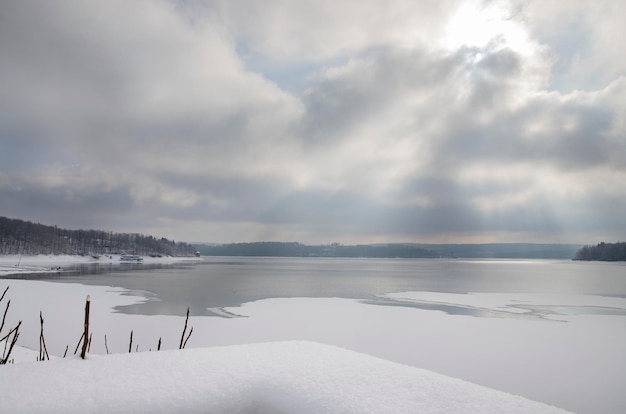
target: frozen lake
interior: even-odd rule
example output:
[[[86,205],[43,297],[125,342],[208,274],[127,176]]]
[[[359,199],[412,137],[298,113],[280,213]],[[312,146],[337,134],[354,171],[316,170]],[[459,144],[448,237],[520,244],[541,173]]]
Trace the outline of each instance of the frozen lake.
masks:
[[[117,309],[124,313],[150,315],[178,315],[189,306],[193,315],[213,315],[208,309],[238,305],[260,299],[294,297],[333,297],[372,300],[376,303],[390,304],[376,299],[378,295],[409,291],[421,291],[451,293],[487,292],[498,293],[576,294],[626,297],[626,263],[579,262],[558,260],[473,260],[310,258],[265,258],[205,257],[203,263],[153,266],[128,264],[120,266],[79,265],[74,271],[55,276],[42,275],[40,279],[94,285],[123,287],[152,299],[158,299],[139,304],[121,306]],[[460,311],[448,307],[449,312]]]
[[[0,287],[11,284],[11,315],[25,320],[24,343],[37,349],[39,330],[39,309],[45,313],[49,350],[59,356],[68,342],[76,342],[80,333],[84,295],[91,294],[94,330],[93,353],[104,353],[104,334],[112,352],[128,352],[128,332],[134,330],[134,341],[141,351],[153,348],[161,335],[166,348],[176,348],[187,305],[192,309],[194,332],[187,347],[193,347],[287,340],[307,340],[336,345],[404,364],[416,366],[582,413],[621,413],[626,402],[622,384],[626,383],[626,265],[622,263],[594,263],[540,260],[456,260],[241,258],[207,258],[203,263],[149,268],[83,266],[80,271],[35,280],[0,280]],[[31,313],[33,321],[27,324],[26,314]]]

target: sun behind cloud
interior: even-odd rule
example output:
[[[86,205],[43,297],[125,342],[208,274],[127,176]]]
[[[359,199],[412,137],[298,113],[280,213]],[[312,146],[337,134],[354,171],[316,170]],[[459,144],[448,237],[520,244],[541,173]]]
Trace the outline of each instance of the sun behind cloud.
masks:
[[[524,56],[532,54],[534,47],[527,30],[521,23],[513,18],[513,11],[508,2],[500,3],[487,3],[480,1],[462,2],[456,13],[452,14],[445,28],[444,35],[440,40],[440,44],[444,49],[453,50],[463,46],[482,48],[490,46],[500,49],[506,47]]]

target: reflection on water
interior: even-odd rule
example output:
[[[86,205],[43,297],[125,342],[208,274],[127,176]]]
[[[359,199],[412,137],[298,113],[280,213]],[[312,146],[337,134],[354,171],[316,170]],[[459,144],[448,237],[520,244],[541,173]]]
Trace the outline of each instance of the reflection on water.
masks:
[[[45,280],[65,279],[74,277],[82,283],[82,276],[99,275],[133,271],[149,271],[157,269],[162,269],[173,268],[178,269],[192,265],[187,263],[178,263],[172,264],[154,263],[146,264],[142,263],[124,262],[113,263],[109,262],[92,262],[88,263],[84,263],[64,264],[63,266],[43,267],[39,268],[52,271],[48,272],[20,273],[3,276],[1,278],[12,279]]]
[[[216,316],[209,308],[235,307],[247,302],[269,298],[294,297],[337,297],[358,299],[382,306],[405,306],[442,311],[450,314],[483,317],[544,317],[550,313],[557,315],[586,314],[625,315],[622,310],[579,307],[528,307],[526,314],[448,304],[400,303],[379,298],[384,293],[414,291],[457,293],[461,294],[470,292],[583,294],[626,297],[626,263],[593,263],[552,260],[514,260],[392,259],[313,258],[264,258],[210,257],[199,263],[149,264],[126,263],[114,264],[79,264],[67,267],[59,274],[44,274],[28,277],[65,283],[69,282],[93,285],[122,287],[134,292],[144,292],[147,302],[118,308],[121,313],[183,315],[189,305],[192,315]]]

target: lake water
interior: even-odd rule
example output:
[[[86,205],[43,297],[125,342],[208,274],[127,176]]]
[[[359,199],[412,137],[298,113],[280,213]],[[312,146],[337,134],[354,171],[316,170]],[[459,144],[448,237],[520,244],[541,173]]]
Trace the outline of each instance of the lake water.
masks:
[[[579,294],[626,297],[626,263],[583,262],[560,260],[363,259],[343,258],[267,258],[205,257],[202,262],[192,264],[150,265],[132,264],[117,266],[95,264],[78,266],[61,275],[41,277],[50,280],[85,284],[123,287],[152,299],[144,303],[116,308],[121,312],[131,314],[158,315],[180,315],[189,306],[193,315],[214,315],[208,308],[230,307],[259,299],[293,297],[336,297],[361,299],[381,305],[398,304],[380,299],[377,295],[396,292],[421,291],[457,293],[480,292],[513,293]],[[465,308],[412,303],[399,305],[441,310],[449,313],[473,314]],[[587,312],[599,312],[589,308]]]
[[[74,266],[57,275],[28,276],[56,283],[17,283],[12,288],[16,310],[12,304],[12,314],[31,315],[31,332],[24,332],[24,339],[36,350],[39,339],[39,312],[31,312],[32,302],[20,299],[32,294],[46,317],[47,332],[61,332],[82,326],[82,300],[88,292],[99,296],[96,330],[100,340],[94,340],[94,353],[104,353],[102,335],[107,334],[112,352],[126,352],[129,332],[134,331],[134,341],[146,350],[162,336],[171,350],[177,346],[186,309],[190,306],[194,331],[190,347],[290,340],[308,340],[329,344],[459,378],[586,414],[621,414],[626,403],[623,385],[626,381],[626,329],[626,263],[580,262],[565,260],[500,260],[205,257],[201,262],[170,265],[129,264],[94,264]],[[48,348],[62,352],[74,332],[47,338]],[[121,299],[118,288],[107,296],[99,289],[79,285],[124,287],[134,297]],[[117,305],[113,314],[105,307]],[[245,317],[226,318],[229,313]],[[135,296],[150,299],[141,303]]]

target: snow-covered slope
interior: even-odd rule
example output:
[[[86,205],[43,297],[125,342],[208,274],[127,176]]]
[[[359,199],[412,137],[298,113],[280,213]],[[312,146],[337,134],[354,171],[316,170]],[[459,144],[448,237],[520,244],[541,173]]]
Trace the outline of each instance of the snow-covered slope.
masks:
[[[560,409],[428,371],[395,363],[363,354],[313,342],[292,341],[184,350],[96,356],[91,355],[87,360],[71,359],[17,364],[0,367],[0,412],[5,413],[298,413],[473,413],[489,414],[494,413],[566,413]]]

